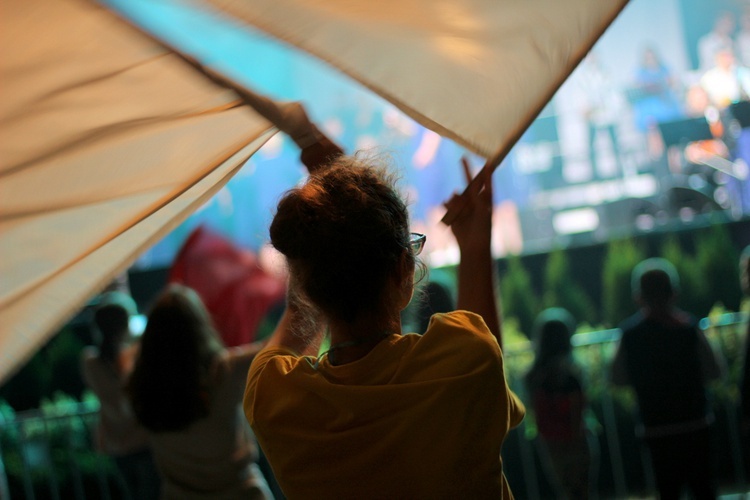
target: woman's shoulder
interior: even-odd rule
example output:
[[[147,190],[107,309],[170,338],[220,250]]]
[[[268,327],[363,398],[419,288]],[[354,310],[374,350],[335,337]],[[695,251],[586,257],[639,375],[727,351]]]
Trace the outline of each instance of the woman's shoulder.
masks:
[[[211,361],[208,369],[209,377],[212,385],[220,385],[235,377],[233,375],[240,371],[237,357],[233,356],[231,349],[225,349],[216,353],[216,354]]]
[[[85,346],[81,351],[81,360],[84,362],[90,362],[90,361],[98,358],[99,354],[99,349],[94,346]]]
[[[437,313],[432,316],[425,335],[432,334],[450,334],[482,338],[486,337],[494,339],[482,316],[472,312],[464,310],[455,310],[455,311],[444,313]]]
[[[450,379],[455,378],[455,382],[477,380],[482,384],[503,384],[503,360],[501,350],[495,338],[490,332],[481,316],[467,311],[454,311],[454,312],[434,314],[426,331],[422,336],[414,335],[406,355],[400,359],[405,360],[404,365],[413,367],[415,379]]]
[[[94,346],[87,346],[81,351],[80,358],[80,365],[84,372],[89,372],[94,371],[100,368],[104,364],[100,358],[100,352],[98,348]]]
[[[458,310],[450,312],[434,314],[426,331],[420,340],[421,343],[436,343],[439,349],[446,349],[461,353],[466,356],[472,353],[479,356],[490,356],[494,358],[500,357],[501,353],[496,339],[492,334],[481,316],[469,311]]]
[[[300,364],[307,365],[309,364],[308,360],[309,356],[302,356],[287,348],[279,345],[265,347],[259,351],[252,361],[251,366],[251,370],[258,370],[267,365],[272,364],[279,370],[283,372],[291,371],[295,367]]]

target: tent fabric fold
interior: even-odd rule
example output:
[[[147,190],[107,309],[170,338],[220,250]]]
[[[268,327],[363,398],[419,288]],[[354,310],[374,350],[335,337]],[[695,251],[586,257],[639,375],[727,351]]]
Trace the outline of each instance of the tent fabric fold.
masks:
[[[391,0],[372,2],[350,0],[202,0],[223,12],[327,62],[392,103],[423,125],[485,157],[502,156],[510,149],[582,58],[626,4],[628,0],[570,0],[563,2],[543,0]]]
[[[0,70],[4,98],[0,110],[0,381],[4,380],[97,292],[147,249],[214,195],[277,129],[247,106],[236,93],[211,82],[178,56],[159,45],[109,11],[87,0],[7,0],[3,6]]]

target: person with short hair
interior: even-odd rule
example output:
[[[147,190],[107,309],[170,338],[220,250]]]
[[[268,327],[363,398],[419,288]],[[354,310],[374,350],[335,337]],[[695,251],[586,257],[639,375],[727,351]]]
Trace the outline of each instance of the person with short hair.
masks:
[[[679,277],[673,265],[665,259],[655,258],[638,263],[632,274],[632,287],[634,299],[640,306],[640,311],[621,324],[622,334],[612,366],[612,380],[616,385],[631,385],[635,392],[641,421],[639,432],[649,449],[658,491],[662,500],[679,499],[683,487],[688,487],[697,499],[716,498],[709,428],[713,418],[707,395],[706,383],[721,376],[720,366],[708,342],[693,316],[678,309],[675,305],[679,290]]]
[[[85,382],[99,400],[100,407],[96,446],[100,452],[112,457],[123,478],[129,497],[134,499],[155,500],[159,496],[160,480],[154,464],[145,429],[138,424],[126,391],[126,383],[131,372],[138,348],[138,343],[134,341],[130,325],[131,316],[137,313],[135,301],[127,294],[115,291],[100,294],[93,311],[93,335],[97,346],[87,346],[81,354],[81,371]]]

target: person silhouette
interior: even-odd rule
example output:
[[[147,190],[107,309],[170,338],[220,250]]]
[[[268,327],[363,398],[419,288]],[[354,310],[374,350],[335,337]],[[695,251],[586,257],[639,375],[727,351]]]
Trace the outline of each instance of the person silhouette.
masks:
[[[576,330],[575,320],[569,312],[562,308],[548,308],[537,317],[534,327],[535,358],[531,368],[524,377],[524,383],[529,403],[534,415],[540,439],[541,455],[549,458],[551,481],[561,489],[561,496],[570,499],[588,499],[590,489],[589,472],[592,458],[584,418],[586,400],[580,368],[572,358],[571,336]]]
[[[93,313],[93,335],[97,346],[88,346],[81,352],[81,372],[85,382],[98,398],[100,407],[96,438],[96,448],[101,452],[112,457],[124,481],[124,487],[131,499],[157,500],[160,489],[160,479],[153,460],[146,430],[138,423],[127,395],[126,384],[133,367],[133,363],[138,351],[138,344],[130,327],[130,317],[137,313],[136,303],[129,294],[118,291],[108,291],[98,296]]]
[[[423,297],[416,297],[419,301],[416,308],[415,317],[416,329],[417,333],[422,333],[426,331],[429,325],[430,320],[433,314],[449,312],[455,309],[454,301],[447,286],[437,281],[429,281],[425,288]]]
[[[729,49],[717,51],[715,58],[715,65],[701,76],[699,83],[706,92],[710,101],[717,109],[722,110],[737,102],[750,99],[750,69],[737,63],[734,53]]]
[[[624,321],[621,327],[622,334],[611,368],[612,381],[618,385],[631,385],[635,391],[641,423],[638,430],[649,450],[657,487],[661,500],[679,499],[683,487],[688,487],[697,499],[708,499],[716,497],[709,427],[713,419],[706,388],[708,382],[721,376],[721,368],[708,342],[693,316],[677,308],[675,304],[679,289],[679,277],[673,265],[665,259],[655,258],[640,262],[632,272],[632,287],[634,299],[640,306],[639,312]]]
[[[588,150],[592,176],[592,180],[598,181],[615,177],[622,173],[618,130],[627,107],[625,96],[619,85],[601,59],[599,53],[593,51],[588,54],[574,74],[580,93],[580,110],[586,124],[588,132]],[[609,148],[602,148],[600,139],[603,135],[609,144]]]
[[[163,479],[162,499],[269,499],[273,497],[257,465],[257,446],[240,407],[247,371],[253,358],[263,345],[259,342],[226,349],[211,322],[209,314],[196,292],[182,285],[170,284],[158,297],[149,314],[139,353],[128,386],[135,413],[141,424],[148,430],[156,464]]]
[[[735,27],[735,16],[732,12],[724,11],[719,13],[715,19],[714,24],[711,31],[700,37],[697,44],[697,48],[699,63],[698,69],[704,71],[709,69],[713,66],[716,54],[721,51],[726,50],[734,51],[734,41],[732,37]]]
[[[313,172],[304,184],[288,192],[280,201],[270,229],[271,242],[287,259],[290,272],[287,308],[275,332],[250,369],[244,403],[245,412],[285,494],[294,498],[513,498],[503,471],[500,450],[509,430],[520,423],[526,409],[508,386],[503,369],[501,325],[497,311],[491,251],[492,188],[489,174],[483,180],[483,189],[448,201],[450,208],[466,200],[465,208],[451,227],[460,249],[457,310],[434,315],[423,335],[402,333],[400,314],[412,297],[424,235],[410,232],[407,207],[395,188],[394,180],[375,157],[339,156]],[[330,329],[330,348],[318,356],[324,324]]]

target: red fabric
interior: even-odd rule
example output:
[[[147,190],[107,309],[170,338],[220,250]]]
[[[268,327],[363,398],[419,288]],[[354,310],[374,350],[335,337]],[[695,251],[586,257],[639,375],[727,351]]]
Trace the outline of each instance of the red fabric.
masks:
[[[189,236],[178,253],[170,271],[168,281],[183,284],[194,289],[204,302],[214,321],[216,327],[227,347],[252,342],[255,338],[258,326],[269,309],[284,298],[285,286],[284,281],[271,275],[259,267],[255,254],[250,251],[239,248],[222,236],[201,225]]]
[[[579,392],[561,392],[553,393],[538,389],[533,396],[533,405],[537,426],[539,433],[546,441],[568,441],[580,436],[583,428],[583,422],[584,396]]]

